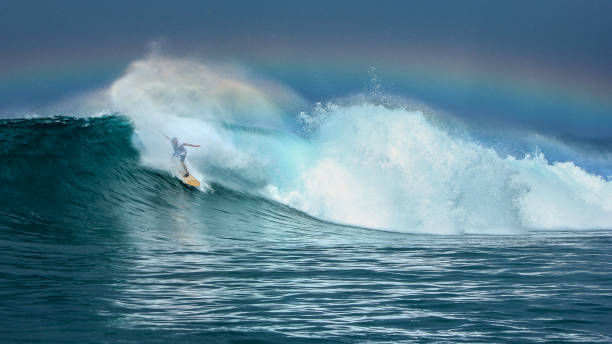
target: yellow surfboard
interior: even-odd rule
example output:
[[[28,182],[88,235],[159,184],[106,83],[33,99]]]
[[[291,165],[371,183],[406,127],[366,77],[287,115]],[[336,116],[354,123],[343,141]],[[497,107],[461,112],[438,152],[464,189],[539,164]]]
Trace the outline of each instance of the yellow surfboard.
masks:
[[[189,176],[185,177],[182,174],[180,177],[183,182],[188,185],[196,187],[200,187],[201,184],[200,183],[192,174],[189,174]]]

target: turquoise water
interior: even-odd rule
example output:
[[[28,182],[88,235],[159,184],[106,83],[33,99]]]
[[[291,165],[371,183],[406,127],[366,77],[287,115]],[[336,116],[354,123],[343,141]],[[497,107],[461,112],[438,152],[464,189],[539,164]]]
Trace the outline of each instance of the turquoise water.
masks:
[[[454,234],[441,235],[379,230],[332,224],[263,196],[232,188],[210,177],[211,192],[186,187],[169,172],[147,166],[134,139],[134,122],[120,115],[81,119],[64,117],[0,121],[0,183],[0,295],[0,341],[10,343],[148,342],[257,343],[420,343],[612,342],[612,233],[608,230],[536,231],[524,228],[508,235]]]

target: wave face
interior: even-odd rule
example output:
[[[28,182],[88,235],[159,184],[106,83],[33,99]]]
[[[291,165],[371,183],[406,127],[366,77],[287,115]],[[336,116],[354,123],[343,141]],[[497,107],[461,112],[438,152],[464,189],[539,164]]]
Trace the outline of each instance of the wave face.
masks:
[[[66,117],[4,120],[0,124],[0,136],[2,140],[0,155],[5,167],[0,173],[3,184],[13,186],[1,188],[2,198],[5,202],[2,208],[5,216],[25,221],[32,221],[39,219],[49,222],[60,221],[64,223],[73,219],[83,219],[81,214],[89,213],[88,209],[93,208],[105,209],[104,203],[130,196],[126,194],[124,187],[130,184],[143,185],[147,182],[146,173],[138,165],[138,153],[131,144],[132,127],[129,122],[116,117],[81,119]]]
[[[189,148],[188,165],[195,176],[204,181],[203,191],[210,190],[210,184],[257,198],[273,200],[320,219],[342,224],[395,231],[443,234],[474,233],[516,233],[526,230],[612,228],[612,182],[588,171],[571,161],[550,162],[535,144],[553,152],[572,150],[559,141],[541,139],[530,145],[528,139],[520,138],[531,151],[504,152],[515,137],[494,136],[484,139],[451,119],[421,110],[362,98],[326,105],[317,104],[307,111],[295,111],[306,106],[300,97],[284,87],[226,67],[211,67],[191,61],[153,57],[136,63],[108,89],[73,102],[90,112],[119,111],[119,115],[80,119],[62,118],[5,121],[1,126],[6,134],[3,156],[8,161],[5,180],[21,186],[7,192],[18,199],[40,189],[49,196],[49,210],[63,202],[79,204],[93,196],[106,200],[123,197],[146,203],[136,185],[144,190],[155,190],[160,179],[176,173],[176,166],[170,158],[171,148],[164,136],[176,136],[187,142],[201,144],[202,148]],[[97,194],[102,184],[118,194]],[[565,155],[585,159],[578,150]],[[56,165],[41,169],[39,164]]]

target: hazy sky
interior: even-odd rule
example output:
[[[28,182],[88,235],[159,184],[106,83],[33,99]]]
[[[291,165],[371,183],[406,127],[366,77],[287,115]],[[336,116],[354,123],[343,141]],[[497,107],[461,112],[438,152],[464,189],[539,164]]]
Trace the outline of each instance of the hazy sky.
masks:
[[[371,47],[387,54],[426,50],[460,52],[492,59],[501,55],[531,62],[584,70],[609,80],[612,73],[612,1],[603,0],[575,1],[560,0],[506,1],[473,0],[469,1],[287,1],[137,1],[56,1],[0,0],[0,41],[3,62],[17,63],[24,58],[34,61],[46,55],[65,57],[75,53],[81,55],[100,53],[123,56],[140,53],[151,39],[164,39],[182,49],[215,49],[215,53],[247,55],[253,50],[268,49],[307,51],[323,48],[340,52],[363,51]]]
[[[538,87],[540,81],[555,87],[560,84],[602,94],[612,90],[612,0],[566,0],[492,1],[488,0],[368,1],[195,1],[92,1],[72,0],[60,1],[0,0],[0,104],[15,105],[47,101],[73,91],[109,82],[119,74],[129,62],[144,55],[152,41],[160,41],[166,52],[178,55],[196,55],[218,60],[228,59],[250,65],[287,65],[294,75],[289,79],[306,84],[303,91],[317,97],[326,89],[322,86],[315,90],[313,72],[327,66],[330,88],[342,86],[331,75],[338,67],[353,68],[367,77],[367,66],[381,66],[384,73],[392,75],[409,64],[408,72],[421,69],[461,71],[463,80],[495,78],[493,74],[519,75]]]

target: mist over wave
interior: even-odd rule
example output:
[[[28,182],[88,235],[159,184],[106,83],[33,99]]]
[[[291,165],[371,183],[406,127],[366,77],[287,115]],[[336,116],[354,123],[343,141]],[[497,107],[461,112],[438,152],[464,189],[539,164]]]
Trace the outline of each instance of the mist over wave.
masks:
[[[170,148],[163,136],[177,137],[186,142],[201,144],[205,149],[193,151],[188,162],[194,175],[200,179],[208,179],[202,174],[200,166],[207,165],[216,166],[223,170],[238,170],[250,168],[252,157],[243,150],[238,150],[222,126],[231,123],[262,128],[281,129],[285,127],[285,112],[303,104],[303,100],[292,91],[278,84],[251,76],[237,66],[210,66],[185,59],[171,59],[155,55],[143,60],[134,62],[122,77],[115,81],[104,94],[112,109],[128,116],[134,121],[136,128],[135,144],[141,150],[143,162],[150,166],[173,171],[173,164],[169,158]]]
[[[543,152],[511,156],[504,153],[494,144],[475,139],[468,131],[448,128],[452,123],[437,120],[430,114],[393,104],[376,104],[365,99],[322,106],[309,105],[297,94],[284,86],[257,78],[235,67],[207,65],[193,60],[152,56],[133,63],[124,74],[107,89],[76,101],[99,110],[117,111],[132,120],[135,126],[133,143],[146,166],[174,174],[170,146],[162,135],[175,136],[189,143],[201,144],[202,148],[189,148],[188,163],[194,174],[202,180],[278,201],[324,220],[357,226],[398,231],[448,234],[465,233],[516,233],[528,229],[579,229],[612,228],[612,182],[589,172],[572,162],[549,162]]]

